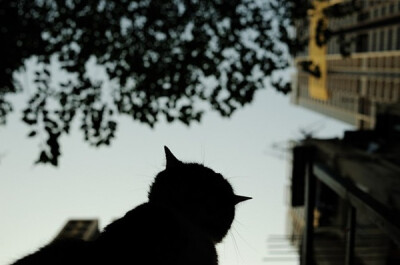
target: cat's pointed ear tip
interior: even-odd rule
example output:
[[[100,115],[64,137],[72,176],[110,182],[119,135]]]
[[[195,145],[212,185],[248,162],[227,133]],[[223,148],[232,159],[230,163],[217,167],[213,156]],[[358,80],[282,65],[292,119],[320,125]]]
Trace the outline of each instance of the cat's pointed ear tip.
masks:
[[[164,146],[164,151],[167,157],[174,157],[174,156],[171,151],[167,146]]]
[[[167,146],[164,146],[165,153],[166,157],[166,168],[172,167],[180,164],[181,163],[173,154]]]

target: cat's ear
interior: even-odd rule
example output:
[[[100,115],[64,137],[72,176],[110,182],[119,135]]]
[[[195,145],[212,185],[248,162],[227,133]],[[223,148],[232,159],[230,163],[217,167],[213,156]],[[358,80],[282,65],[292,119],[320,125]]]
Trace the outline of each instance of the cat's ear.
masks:
[[[239,195],[234,195],[234,203],[237,204],[244,201],[251,199],[253,198]]]
[[[165,153],[166,159],[166,168],[172,168],[177,166],[181,164],[182,162],[177,159],[172,153],[169,149],[168,147],[164,146]]]

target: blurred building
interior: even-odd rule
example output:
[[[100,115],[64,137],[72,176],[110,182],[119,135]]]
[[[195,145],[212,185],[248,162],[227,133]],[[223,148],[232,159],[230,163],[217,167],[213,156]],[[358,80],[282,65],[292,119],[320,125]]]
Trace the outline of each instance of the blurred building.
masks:
[[[327,18],[323,10],[339,2],[350,2],[350,0],[328,0],[324,1],[313,1],[315,9],[309,12],[309,24],[299,20],[296,26],[298,38],[309,38],[309,46],[294,59],[298,70],[292,84],[292,102],[296,104],[348,123],[362,129],[373,128],[376,122],[375,118],[377,105],[400,102],[400,0],[355,0],[363,7],[358,11],[343,17]],[[316,29],[321,21],[334,33],[325,45],[320,46],[316,44]],[[319,67],[321,77],[317,78],[303,71],[299,64],[310,60]],[[342,42],[348,42],[350,56],[343,58],[340,44],[341,35],[346,37]]]
[[[54,241],[62,239],[81,239],[85,241],[91,241],[95,239],[96,239],[100,232],[99,231],[99,227],[98,220],[94,219],[85,220],[81,219],[76,219],[78,220],[69,220],[61,230],[57,236],[55,237]]]
[[[369,130],[346,131],[342,139],[306,139],[293,148],[293,160],[292,167],[289,218],[291,224],[288,237],[294,245],[298,247],[301,264],[306,265],[348,265],[352,264],[363,265],[393,265],[400,264],[400,104],[378,108],[375,129]]]

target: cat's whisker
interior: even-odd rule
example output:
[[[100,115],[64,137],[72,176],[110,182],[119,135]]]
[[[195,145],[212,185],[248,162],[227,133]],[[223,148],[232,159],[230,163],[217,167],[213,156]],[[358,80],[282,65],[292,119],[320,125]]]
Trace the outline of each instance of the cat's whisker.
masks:
[[[240,225],[241,227],[245,227],[245,225],[239,221],[235,219],[234,222],[236,224]]]
[[[233,176],[225,178],[229,180],[234,179],[244,178],[248,179],[252,177],[246,176]]]
[[[233,241],[234,245],[235,252],[237,257],[238,257],[238,259],[242,260],[242,258],[239,252],[239,251],[236,239],[233,233],[230,231],[229,233]],[[239,262],[238,263],[239,265]]]
[[[201,149],[202,164],[204,165],[205,163],[205,150],[203,145],[201,148]]]
[[[254,247],[243,237],[241,235],[236,228],[232,226],[232,230],[236,232],[236,233],[243,242],[246,243],[247,246],[254,251],[258,253],[257,249]]]
[[[143,190],[147,191],[147,186],[145,187],[137,187],[133,189],[128,190],[131,192],[145,191]]]
[[[145,173],[141,173],[143,174],[138,174],[134,177],[142,179],[143,182],[146,181],[146,184],[149,180],[151,181],[154,179],[154,175],[149,175]]]

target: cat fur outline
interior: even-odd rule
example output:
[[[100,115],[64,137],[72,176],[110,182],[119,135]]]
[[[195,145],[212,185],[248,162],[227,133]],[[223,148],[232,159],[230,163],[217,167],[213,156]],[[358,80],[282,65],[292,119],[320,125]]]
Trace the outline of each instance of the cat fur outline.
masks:
[[[121,218],[108,225],[96,240],[92,242],[71,243],[67,241],[51,244],[32,254],[14,263],[15,265],[86,264],[130,264],[139,265],[143,264],[152,265],[160,264],[175,265],[218,265],[218,260],[215,245],[224,238],[231,226],[235,215],[235,204],[250,199],[249,197],[235,195],[229,182],[220,174],[200,164],[180,162],[165,145],[166,168],[157,174],[148,194],[148,202],[144,203],[129,211]]]

